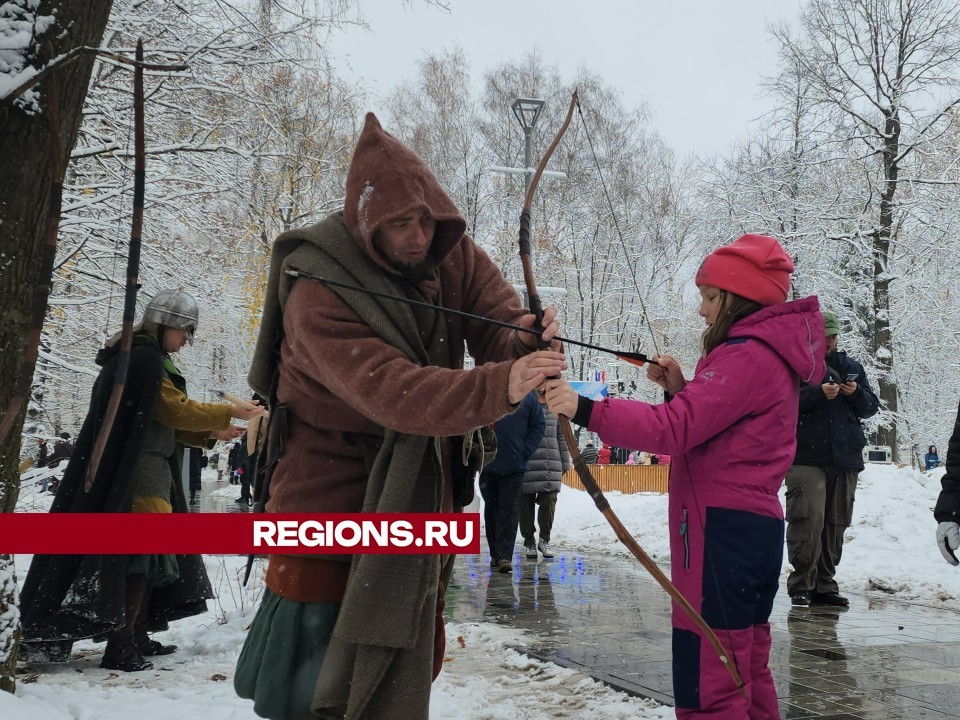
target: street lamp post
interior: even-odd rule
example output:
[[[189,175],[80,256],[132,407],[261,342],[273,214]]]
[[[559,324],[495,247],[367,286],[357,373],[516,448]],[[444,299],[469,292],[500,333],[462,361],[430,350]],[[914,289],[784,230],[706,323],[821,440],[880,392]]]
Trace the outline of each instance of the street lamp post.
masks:
[[[545,101],[540,99],[517,98],[511,107],[515,116],[519,121],[524,132],[524,149],[525,153],[524,162],[525,194],[529,189],[533,174],[533,129],[542,111]]]
[[[535,169],[533,165],[533,130],[540,115],[545,102],[541,99],[519,98],[514,101],[511,107],[524,132],[524,168],[515,168],[500,166],[490,166],[491,171],[509,174],[523,174],[525,181],[525,194],[529,189]],[[565,172],[545,171],[542,176],[557,178],[566,178]]]

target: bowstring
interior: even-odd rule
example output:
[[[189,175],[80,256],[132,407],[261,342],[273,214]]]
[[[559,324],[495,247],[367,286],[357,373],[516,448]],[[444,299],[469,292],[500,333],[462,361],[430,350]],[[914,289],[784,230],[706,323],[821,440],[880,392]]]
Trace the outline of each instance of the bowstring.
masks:
[[[624,238],[601,167],[587,122],[578,97],[576,105],[599,177],[603,193],[608,205],[616,233],[623,250],[624,258],[637,294],[644,320],[651,337],[655,354],[660,355],[658,343],[651,324],[645,303],[636,278],[636,273],[625,243]]]
[[[640,305],[643,318],[651,337],[656,356],[660,355],[658,344],[647,310],[634,268],[605,179],[585,115],[578,96],[576,105],[601,184],[602,190],[608,206],[610,214],[636,293]],[[685,455],[681,454],[680,458],[689,481],[691,493],[700,526],[705,564],[707,559],[707,547],[705,529],[705,522]],[[734,645],[731,638],[731,630],[726,611],[725,602],[720,602],[720,610],[728,640],[730,655],[743,684],[744,683]],[[716,567],[710,562],[710,574],[719,597],[720,595]]]

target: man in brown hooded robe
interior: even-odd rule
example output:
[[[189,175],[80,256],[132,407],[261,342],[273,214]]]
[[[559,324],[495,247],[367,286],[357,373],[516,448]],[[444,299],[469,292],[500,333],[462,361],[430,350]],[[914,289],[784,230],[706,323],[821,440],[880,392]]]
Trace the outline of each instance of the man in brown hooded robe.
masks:
[[[373,114],[368,114],[348,172],[344,209],[315,225],[283,233],[275,242],[260,334],[249,378],[256,392],[275,395],[266,464],[270,477],[266,498],[259,498],[267,512],[449,512],[468,501],[474,484],[470,469],[462,466],[459,439],[513,411],[526,394],[566,366],[557,350],[535,352],[536,336],[443,314],[289,274],[294,271],[528,327],[535,321],[492,260],[465,232],[466,222],[423,161],[383,129]],[[265,594],[242,651],[234,681],[238,694],[255,700],[256,713],[275,720],[302,720],[311,710],[320,717],[420,719],[428,717],[430,688],[444,650],[442,558],[428,555],[359,555],[351,557],[271,556]],[[559,332],[553,307],[544,312],[543,339],[549,342]],[[474,370],[463,370],[465,345],[476,362]]]

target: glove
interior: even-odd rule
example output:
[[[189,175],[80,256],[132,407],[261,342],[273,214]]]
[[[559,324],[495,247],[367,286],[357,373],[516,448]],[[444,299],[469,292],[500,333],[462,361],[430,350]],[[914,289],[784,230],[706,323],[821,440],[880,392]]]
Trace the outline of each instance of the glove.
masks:
[[[956,522],[939,522],[936,533],[938,547],[945,560],[952,565],[956,566],[960,563],[954,551],[960,548],[960,525]]]

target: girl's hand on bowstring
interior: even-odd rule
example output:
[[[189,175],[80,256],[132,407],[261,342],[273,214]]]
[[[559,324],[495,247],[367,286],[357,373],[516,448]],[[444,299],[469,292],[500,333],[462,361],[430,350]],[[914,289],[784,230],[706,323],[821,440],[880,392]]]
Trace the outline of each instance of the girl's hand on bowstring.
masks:
[[[557,311],[554,306],[549,306],[544,311],[542,320],[543,328],[542,339],[549,344],[549,349],[558,352],[562,352],[562,342],[553,339],[560,333],[559,323],[556,319]],[[518,336],[521,342],[531,350],[536,350],[538,339],[536,335],[530,333],[520,332]],[[535,315],[529,314],[522,317],[517,323],[521,327],[533,328],[535,324]]]
[[[514,405],[522,401],[525,396],[538,387],[549,377],[559,376],[561,372],[568,367],[562,353],[550,350],[533,352],[513,362],[510,372],[508,382],[508,398],[510,403]]]
[[[684,377],[681,368],[675,359],[667,355],[656,355],[647,366],[647,378],[656,383],[667,392],[674,395],[683,390],[687,382]]]
[[[545,382],[545,397],[549,410],[557,415],[564,415],[568,418],[572,418],[576,413],[580,396],[567,381],[560,379],[552,379]]]

